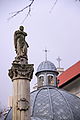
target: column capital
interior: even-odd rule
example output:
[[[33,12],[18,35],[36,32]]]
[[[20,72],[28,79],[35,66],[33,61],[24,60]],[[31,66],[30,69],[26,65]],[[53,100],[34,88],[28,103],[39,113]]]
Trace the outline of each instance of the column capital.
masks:
[[[13,61],[11,69],[9,69],[9,74],[8,72],[9,77],[13,80],[12,81],[20,79],[26,79],[30,81],[32,78],[34,69],[33,66],[35,65],[31,64],[27,64],[17,63]]]

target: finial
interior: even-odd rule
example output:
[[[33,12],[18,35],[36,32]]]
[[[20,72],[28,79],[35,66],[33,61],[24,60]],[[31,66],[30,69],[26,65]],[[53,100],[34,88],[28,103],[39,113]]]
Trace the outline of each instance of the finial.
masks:
[[[47,53],[48,51],[45,47],[44,53],[45,51],[45,61],[47,61]]]
[[[59,57],[57,58],[58,64],[59,69],[60,67],[61,58]]]

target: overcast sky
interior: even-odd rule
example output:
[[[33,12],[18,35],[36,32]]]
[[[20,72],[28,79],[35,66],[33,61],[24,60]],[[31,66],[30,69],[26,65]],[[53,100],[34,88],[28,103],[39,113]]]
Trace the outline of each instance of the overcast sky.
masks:
[[[62,59],[61,66],[62,67],[66,69],[75,63],[80,60],[80,12],[80,4],[79,2],[75,2],[75,0],[58,0],[57,4],[55,6],[51,12],[51,8],[53,7],[54,0],[35,0],[35,1],[32,7],[31,15],[22,23],[26,15],[27,11],[27,10],[8,21],[8,18],[12,15],[8,13],[10,13],[18,10],[22,8],[26,5],[28,0],[0,0],[0,53],[1,51],[0,58],[0,100],[2,104],[7,105],[8,97],[8,96],[12,95],[12,82],[8,76],[8,69],[10,69],[12,61],[13,61],[16,55],[15,53],[13,41],[13,37],[14,31],[18,29],[21,24],[25,27],[25,33],[26,31],[28,35],[26,39],[26,40],[30,46],[28,52],[29,59],[29,63],[33,63],[35,68],[34,75],[35,77],[35,73],[37,68],[40,63],[40,62],[44,61],[45,57],[43,50],[46,48],[49,50],[48,55],[48,60],[54,63],[57,68],[58,65],[56,60],[59,55]],[[36,79],[34,76],[31,85],[31,90],[33,85],[35,82],[36,84]]]

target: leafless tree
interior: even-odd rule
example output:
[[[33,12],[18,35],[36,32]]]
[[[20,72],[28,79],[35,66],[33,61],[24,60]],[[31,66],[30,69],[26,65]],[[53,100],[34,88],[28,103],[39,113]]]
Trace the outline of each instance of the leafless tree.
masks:
[[[34,4],[35,0],[29,0],[29,4],[27,5],[23,8],[15,12],[10,13],[12,14],[9,19],[10,19],[16,16],[20,13],[26,10],[27,8],[28,11],[24,20],[29,16],[27,15],[30,15],[32,5]],[[59,0],[54,0],[54,3],[52,8],[53,10],[53,8],[56,4],[58,1]],[[80,0],[76,0],[74,1],[79,1],[80,3]]]

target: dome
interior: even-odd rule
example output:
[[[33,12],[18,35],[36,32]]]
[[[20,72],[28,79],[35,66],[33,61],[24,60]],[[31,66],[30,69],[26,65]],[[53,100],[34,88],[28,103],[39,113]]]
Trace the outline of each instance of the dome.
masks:
[[[36,74],[40,72],[49,71],[56,71],[56,67],[55,66],[52,62],[48,61],[45,61],[41,62],[37,69],[37,70]]]
[[[31,101],[30,99],[31,105],[31,120],[80,120],[80,98],[65,91],[52,86],[45,86],[35,91],[31,92]],[[12,109],[10,109],[10,110],[6,117],[6,120],[12,120]]]
[[[51,86],[45,86],[41,88],[40,89],[35,91],[31,93],[31,110],[32,110],[31,112],[32,120],[80,120],[80,100],[77,96],[70,94],[67,92],[63,90],[61,90],[55,87]]]

